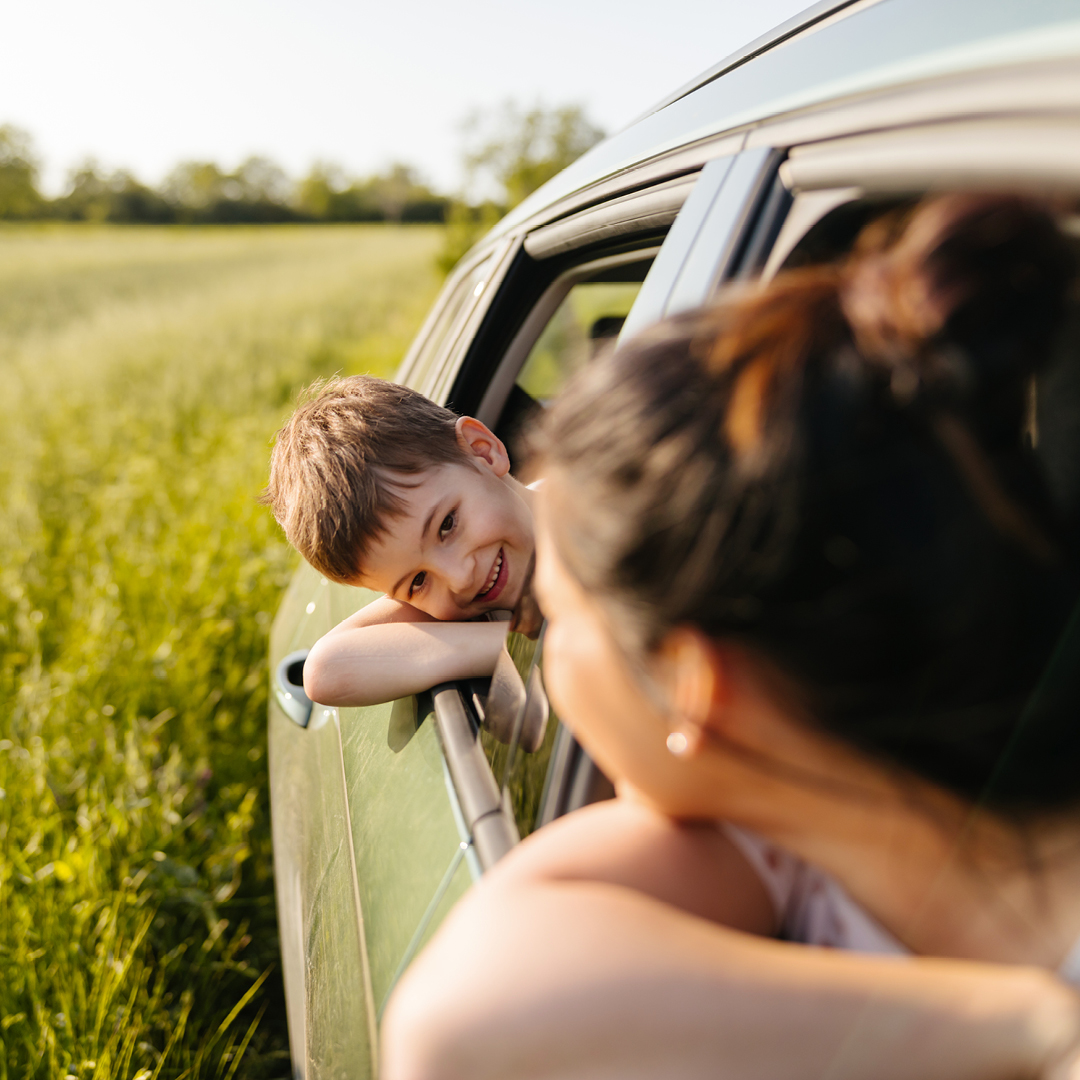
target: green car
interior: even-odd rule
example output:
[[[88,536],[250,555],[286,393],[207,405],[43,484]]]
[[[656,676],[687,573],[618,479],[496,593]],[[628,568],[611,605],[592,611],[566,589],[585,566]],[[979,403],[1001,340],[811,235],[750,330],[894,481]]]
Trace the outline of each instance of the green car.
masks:
[[[723,282],[767,278],[782,269],[841,257],[869,217],[950,186],[1059,191],[1064,215],[1080,193],[1080,0],[826,0],[719,64],[625,130],[597,146],[513,211],[456,268],[396,377],[456,412],[478,416],[515,450],[523,424],[610,340],[707,300]],[[445,684],[415,698],[364,708],[325,708],[303,696],[302,667],[306,650],[331,627],[376,597],[371,592],[330,583],[306,566],[297,572],[276,619],[271,644],[270,767],[278,909],[294,1073],[298,1078],[375,1076],[380,1013],[398,977],[460,896],[520,838],[561,814],[611,794],[612,788],[546,706],[538,642],[513,634],[493,678]],[[1064,223],[1078,237],[1078,217]]]

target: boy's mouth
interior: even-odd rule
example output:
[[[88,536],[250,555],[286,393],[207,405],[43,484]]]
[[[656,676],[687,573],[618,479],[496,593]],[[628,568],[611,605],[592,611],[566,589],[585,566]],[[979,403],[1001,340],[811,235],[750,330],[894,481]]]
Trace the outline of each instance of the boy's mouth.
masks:
[[[504,550],[500,548],[496,559],[493,565],[484,588],[475,598],[476,601],[492,601],[500,595],[506,585],[508,577],[508,565]]]

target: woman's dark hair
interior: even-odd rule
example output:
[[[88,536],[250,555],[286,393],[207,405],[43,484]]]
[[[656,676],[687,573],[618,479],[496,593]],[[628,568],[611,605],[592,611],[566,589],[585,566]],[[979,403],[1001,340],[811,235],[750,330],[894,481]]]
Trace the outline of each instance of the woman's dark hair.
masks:
[[[843,264],[789,272],[753,294],[666,321],[584,372],[548,413],[539,439],[555,500],[556,541],[569,570],[613,610],[612,624],[631,651],[651,650],[675,625],[692,623],[714,638],[735,639],[762,653],[795,677],[821,727],[880,757],[1001,810],[1026,813],[1080,801],[1080,617],[1071,620],[1080,590],[1072,525],[1049,494],[1037,445],[1037,378],[1051,362],[1074,273],[1072,251],[1043,204],[1017,196],[953,194],[925,200],[904,219],[871,224]]]

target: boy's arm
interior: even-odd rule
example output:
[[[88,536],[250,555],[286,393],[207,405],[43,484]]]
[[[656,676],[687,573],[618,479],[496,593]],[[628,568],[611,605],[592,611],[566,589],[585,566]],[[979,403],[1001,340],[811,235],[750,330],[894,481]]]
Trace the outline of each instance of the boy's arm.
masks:
[[[452,679],[491,674],[506,633],[507,623],[440,622],[416,608],[384,597],[375,601],[334,628],[313,646],[304,664],[304,687],[309,699],[324,705],[361,706],[395,700]]]
[[[348,630],[391,623],[410,622],[438,622],[434,617],[408,603],[404,603],[383,595],[362,608],[330,630],[325,637],[329,637]]]

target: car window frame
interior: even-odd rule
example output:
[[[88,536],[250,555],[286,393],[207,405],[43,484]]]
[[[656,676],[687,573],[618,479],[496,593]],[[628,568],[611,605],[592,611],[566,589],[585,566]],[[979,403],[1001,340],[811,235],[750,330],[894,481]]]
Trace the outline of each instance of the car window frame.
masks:
[[[502,360],[489,381],[476,413],[477,418],[492,428],[497,423],[509,395],[533,347],[557,310],[576,285],[589,281],[605,271],[641,262],[648,258],[656,259],[662,245],[658,244],[593,259],[564,271],[548,286],[528,314],[505,350]]]

